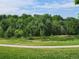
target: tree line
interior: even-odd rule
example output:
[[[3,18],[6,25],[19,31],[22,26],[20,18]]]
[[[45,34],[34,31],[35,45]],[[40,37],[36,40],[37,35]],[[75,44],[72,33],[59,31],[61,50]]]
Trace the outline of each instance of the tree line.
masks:
[[[0,15],[0,37],[8,37],[6,38],[14,37],[22,37],[37,36],[44,36],[59,35],[78,35],[79,33],[79,19],[73,18],[75,17],[70,17],[64,18],[59,15],[56,15],[52,16],[48,14],[40,15],[34,14],[36,15],[31,16],[33,15],[30,15],[24,14],[20,16],[16,15]]]

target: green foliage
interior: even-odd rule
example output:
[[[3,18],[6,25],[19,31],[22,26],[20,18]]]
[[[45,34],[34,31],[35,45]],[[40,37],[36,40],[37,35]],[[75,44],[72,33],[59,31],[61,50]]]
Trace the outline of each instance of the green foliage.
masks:
[[[4,32],[1,26],[0,29],[0,37],[3,37],[4,36]]]
[[[76,34],[77,33],[76,29],[77,30],[78,25],[77,25],[79,21],[79,20],[75,20],[77,19],[70,17],[66,19],[65,18],[64,25],[65,29],[67,32],[65,33],[72,35]]]
[[[4,37],[9,38],[14,36],[14,28],[10,27],[6,30],[6,31],[4,35]]]
[[[75,0],[75,4],[79,4],[79,0]]]
[[[21,37],[23,36],[23,30],[19,29],[16,29],[14,33],[15,37],[18,37],[16,38]]]
[[[61,15],[56,15],[52,16],[48,14],[40,15],[35,14],[34,16],[29,15],[25,14],[24,14],[20,16],[14,15],[0,15],[0,31],[1,29],[0,33],[1,35],[0,36],[3,37],[1,36],[5,37],[9,37],[7,38],[12,37],[25,37],[40,36],[44,36],[59,35],[78,35],[79,33],[79,19],[73,18],[74,17],[69,17],[65,19],[60,16]]]

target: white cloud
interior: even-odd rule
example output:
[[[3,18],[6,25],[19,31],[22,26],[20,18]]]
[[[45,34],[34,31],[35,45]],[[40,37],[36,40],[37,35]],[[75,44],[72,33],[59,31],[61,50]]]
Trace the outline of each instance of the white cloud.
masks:
[[[15,7],[20,7],[26,5],[32,4],[34,1],[35,0],[0,0],[0,7],[12,7],[10,8]]]
[[[27,5],[32,5],[34,1],[35,0],[0,0],[0,14],[17,14],[19,12],[20,8],[25,7],[29,6]]]
[[[69,9],[77,7],[79,7],[79,5],[75,5],[74,2],[70,1],[72,2],[66,3],[65,2],[61,4],[57,2],[51,3],[46,3],[42,5],[41,5],[36,4],[35,6],[35,0],[0,0],[0,14],[23,14],[21,13],[34,14],[36,13],[41,14],[45,12],[40,12],[42,13],[38,12],[35,12],[35,10],[39,8],[40,9],[47,9],[45,10],[50,9]],[[33,7],[31,8],[35,8],[31,10],[23,9],[20,8],[26,8],[30,5]],[[65,1],[66,0],[64,0],[64,1]],[[29,6],[29,8],[30,8],[30,7]]]
[[[39,5],[34,8],[39,8],[52,9],[57,9],[61,8],[68,9],[72,8],[79,7],[79,5],[75,5],[74,2],[65,3],[61,4],[56,2],[57,3],[51,3],[53,4],[46,3],[43,5]]]

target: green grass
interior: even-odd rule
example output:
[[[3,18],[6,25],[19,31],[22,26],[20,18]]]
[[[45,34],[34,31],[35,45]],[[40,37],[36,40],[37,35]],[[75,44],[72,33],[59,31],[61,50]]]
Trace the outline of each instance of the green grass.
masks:
[[[0,47],[0,59],[79,59],[79,48],[75,48],[65,49],[31,49],[17,48],[4,47]]]
[[[19,39],[5,39],[1,38],[0,40],[0,44],[12,44],[25,45],[31,45],[35,46],[33,45],[38,46],[51,46],[64,45],[79,45],[79,40],[77,39],[78,40],[73,40],[61,41],[47,41],[35,40],[31,40]]]
[[[26,38],[0,38],[0,44],[15,44],[22,45],[26,45],[39,46],[55,46],[62,45],[60,46],[67,45],[79,45],[79,36],[77,35],[78,36],[73,35],[69,36],[71,35],[67,36],[69,35],[57,35],[55,36],[42,37],[38,37]]]

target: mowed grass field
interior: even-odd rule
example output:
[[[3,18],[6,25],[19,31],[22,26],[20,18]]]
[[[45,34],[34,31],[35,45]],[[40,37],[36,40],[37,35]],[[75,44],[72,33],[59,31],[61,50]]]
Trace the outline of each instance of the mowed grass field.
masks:
[[[79,48],[71,48],[67,49],[69,48],[63,49],[30,49],[18,48],[4,47],[0,47],[0,59],[79,59]]]
[[[35,46],[58,46],[62,45],[60,46],[69,45],[79,45],[79,36],[73,36],[75,35],[71,36],[69,36],[63,35],[65,36],[61,35],[60,36],[56,36],[44,37],[40,38],[42,37],[28,38],[30,39],[26,38],[0,38],[0,44],[13,44],[22,45]]]
[[[35,46],[59,46],[72,45],[79,45],[79,40],[73,40],[69,41],[71,40],[67,41],[44,41],[32,40],[34,41],[26,40],[7,40],[3,39],[5,40],[0,40],[0,44],[9,44],[22,45]]]

